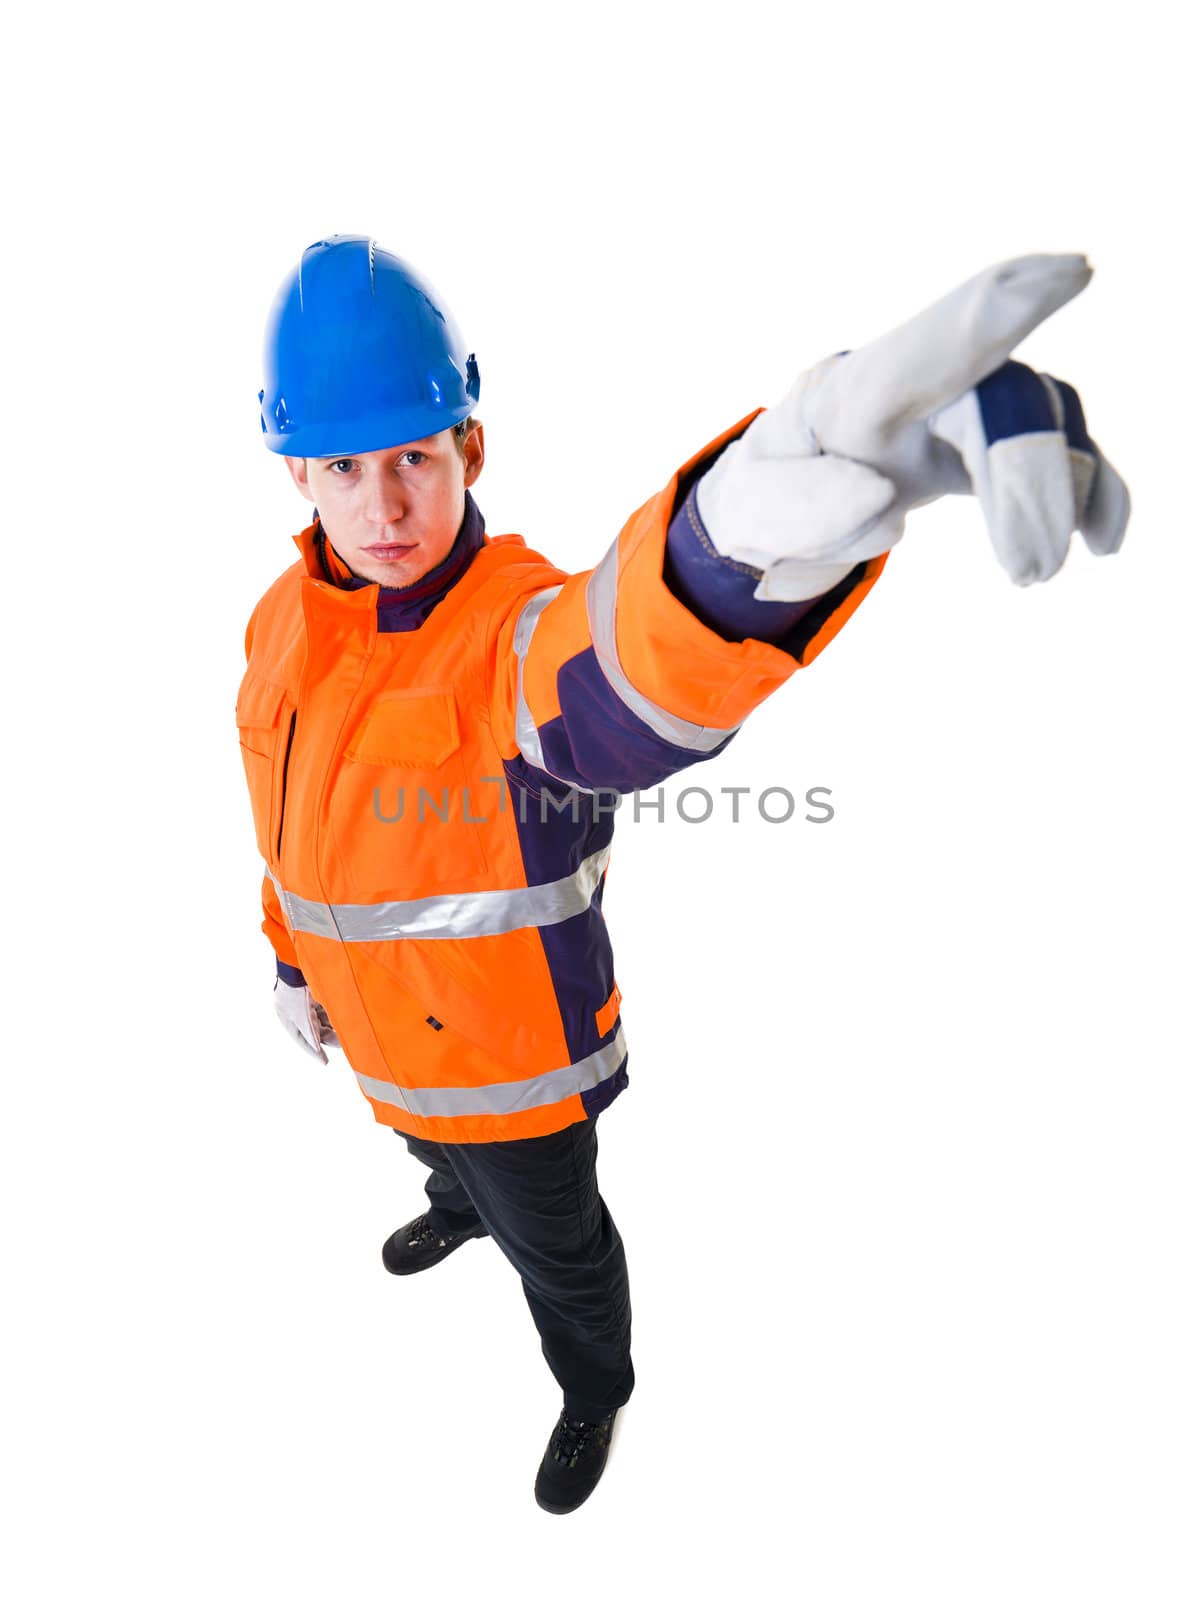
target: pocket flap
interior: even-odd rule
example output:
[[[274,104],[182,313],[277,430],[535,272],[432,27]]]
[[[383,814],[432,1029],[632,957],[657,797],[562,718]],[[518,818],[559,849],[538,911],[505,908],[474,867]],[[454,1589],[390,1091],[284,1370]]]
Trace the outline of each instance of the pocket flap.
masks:
[[[411,688],[383,694],[376,699],[346,752],[348,760],[390,767],[428,768],[440,765],[460,746],[460,738],[454,692],[447,689]]]
[[[268,729],[275,726],[286,691],[284,687],[254,675],[246,674],[239,689],[236,708],[236,719],[238,727]]]

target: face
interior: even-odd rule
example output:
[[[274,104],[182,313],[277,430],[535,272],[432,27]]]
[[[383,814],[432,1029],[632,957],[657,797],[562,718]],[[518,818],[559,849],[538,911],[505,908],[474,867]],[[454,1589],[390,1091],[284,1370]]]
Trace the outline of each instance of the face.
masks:
[[[398,588],[415,582],[449,555],[461,523],[465,507],[465,490],[480,476],[484,455],[482,426],[476,422],[464,441],[465,456],[459,452],[451,429],[384,450],[334,459],[285,457],[290,474],[303,495],[315,505],[331,544],[353,572],[370,581]]]

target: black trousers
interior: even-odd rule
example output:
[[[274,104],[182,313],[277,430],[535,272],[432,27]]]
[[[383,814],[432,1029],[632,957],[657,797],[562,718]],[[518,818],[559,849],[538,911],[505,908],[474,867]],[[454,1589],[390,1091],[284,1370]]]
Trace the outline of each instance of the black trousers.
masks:
[[[433,1170],[425,1185],[432,1225],[441,1231],[460,1232],[483,1226],[519,1273],[548,1364],[561,1388],[569,1416],[594,1422],[629,1399],[635,1379],[630,1354],[631,1317],[627,1268],[622,1240],[599,1190],[596,1175],[597,1138],[595,1119],[586,1119],[553,1134],[533,1138],[472,1144],[433,1143],[397,1130],[416,1158]]]

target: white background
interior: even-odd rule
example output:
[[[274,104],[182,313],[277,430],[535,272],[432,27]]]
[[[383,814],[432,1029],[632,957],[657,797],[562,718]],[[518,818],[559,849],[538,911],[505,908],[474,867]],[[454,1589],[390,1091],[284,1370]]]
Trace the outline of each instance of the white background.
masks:
[[[66,7],[7,25],[4,500],[9,708],[4,1412],[7,1592],[25,1597],[473,1594],[782,1593],[822,1598],[1197,1595],[1197,1093],[1194,1006],[1195,253],[1189,55],[1161,4],[1112,13],[1059,3],[799,9],[743,0],[737,6],[474,6]],[[761,709],[716,766],[675,781],[833,789],[831,824],[620,822],[606,898],[630,1047],[631,1088],[600,1121],[600,1178],[630,1259],[637,1382],[600,1488],[571,1518],[539,1511],[531,1482],[560,1403],[515,1275],[487,1240],[421,1278],[389,1279],[377,1260],[382,1238],[422,1208],[424,1170],[373,1119],[342,1059],[313,1064],[278,1029],[233,712],[246,618],[310,515],[258,429],[261,330],[274,289],[314,239],[369,231],[433,279],[480,358],[488,463],[476,494],[492,532],[515,530],[573,571],[595,563],[624,519],[696,449],[830,351],[864,343],[992,261],[1033,251],[1087,251],[1095,281],[1017,352],[1079,387],[1093,433],[1130,484],[1135,508],[1124,552],[1096,561],[1079,545],[1053,583],[1018,591],[993,560],[976,506],[960,498],[915,514],[879,585],[824,655]]]

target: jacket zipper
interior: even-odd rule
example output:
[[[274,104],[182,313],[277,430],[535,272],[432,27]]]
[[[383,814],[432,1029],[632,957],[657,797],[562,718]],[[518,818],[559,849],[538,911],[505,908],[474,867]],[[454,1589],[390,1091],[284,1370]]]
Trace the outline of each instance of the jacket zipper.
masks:
[[[280,813],[276,847],[277,859],[281,856],[282,839],[288,770],[289,762],[296,722],[296,709],[291,714],[287,739],[283,761],[281,784]]]

